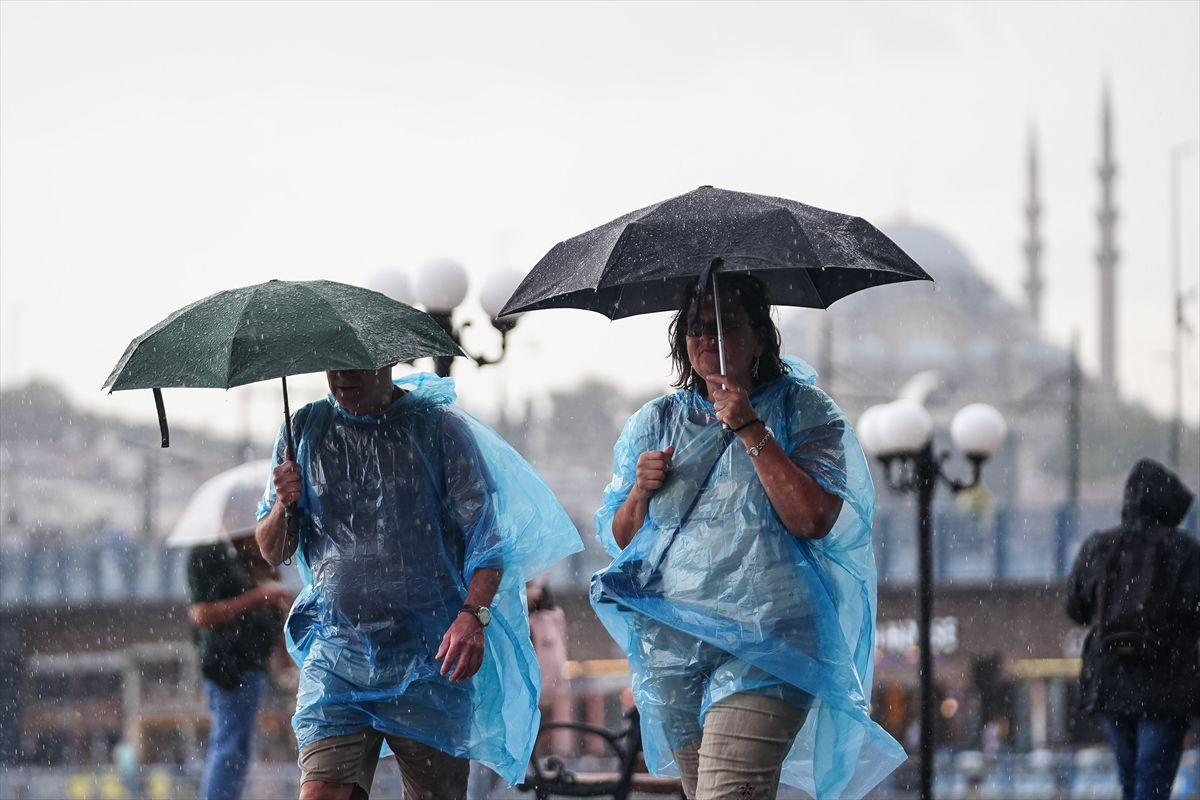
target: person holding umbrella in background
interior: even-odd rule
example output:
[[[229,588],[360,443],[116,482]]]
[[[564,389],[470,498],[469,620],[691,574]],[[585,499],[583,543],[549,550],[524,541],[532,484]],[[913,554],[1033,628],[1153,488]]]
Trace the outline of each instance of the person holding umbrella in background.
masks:
[[[278,580],[277,572],[261,557],[255,539],[255,510],[262,483],[269,471],[269,461],[247,463],[208,480],[194,495],[166,542],[171,546],[190,546],[186,568],[191,604],[187,613],[193,628],[204,694],[212,718],[200,794],[201,800],[240,800],[247,772],[252,756],[255,723],[267,682],[267,668],[273,651],[279,646],[283,620],[294,597]]]
[[[267,560],[275,564],[296,553],[305,584],[286,623],[289,646],[301,670],[294,727],[299,747],[303,800],[367,798],[384,739],[398,758],[407,797],[422,800],[459,800],[466,796],[470,759],[481,761],[513,784],[523,776],[538,728],[536,665],[521,588],[530,577],[583,546],[565,511],[525,461],[492,431],[454,406],[453,381],[422,373],[393,381],[391,366],[373,370],[328,371],[329,398],[300,408],[289,422],[297,456],[287,457],[287,430],[280,432],[272,480],[259,508],[258,544]],[[305,511],[298,539],[289,541],[285,508],[297,502]]]

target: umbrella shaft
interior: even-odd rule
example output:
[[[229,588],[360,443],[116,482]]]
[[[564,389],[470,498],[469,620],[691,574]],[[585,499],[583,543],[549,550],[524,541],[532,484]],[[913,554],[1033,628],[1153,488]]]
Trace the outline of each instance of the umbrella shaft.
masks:
[[[714,311],[717,334],[719,365],[720,371],[722,375],[726,374],[726,365],[721,311],[719,294],[717,283],[717,274],[715,269],[711,272],[712,280],[712,290],[714,305]]]
[[[292,432],[290,420],[290,411],[286,375],[281,378],[282,383],[283,403],[283,412],[286,448],[286,459],[290,461],[295,461],[295,452]]]
[[[285,508],[286,521],[286,531],[282,545],[280,562],[290,566],[290,557],[295,546],[292,542],[298,542],[300,520],[304,517],[304,513],[297,503],[292,503]],[[282,376],[284,426],[286,446],[286,460],[295,462],[296,457],[291,422],[290,408],[287,387],[286,376]]]

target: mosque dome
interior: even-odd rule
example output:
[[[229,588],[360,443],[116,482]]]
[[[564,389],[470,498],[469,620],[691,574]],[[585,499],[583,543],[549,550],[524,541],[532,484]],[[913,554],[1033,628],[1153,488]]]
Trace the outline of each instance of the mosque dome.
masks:
[[[976,270],[971,261],[960,246],[947,235],[931,227],[905,221],[881,226],[882,231],[938,281],[950,275],[974,274]]]
[[[1008,300],[980,273],[962,246],[951,236],[932,226],[901,220],[878,227],[932,276],[934,282],[912,281],[871,288],[839,300],[825,312],[837,336],[832,348],[851,370],[862,367],[870,376],[863,390],[886,394],[888,383],[897,387],[919,370],[937,369],[964,391],[986,398],[996,394],[996,388],[1021,384],[1048,369],[1062,367],[1062,352],[1042,338],[1028,313]],[[808,334],[808,341],[816,341],[814,327]]]
[[[878,228],[933,277],[933,283],[926,281],[906,282],[859,292],[838,302],[834,307],[844,313],[857,314],[905,303],[930,304],[928,311],[932,312],[948,303],[961,313],[978,318],[1000,318],[1011,319],[1021,315],[980,272],[960,244],[937,228],[903,219],[882,224]]]

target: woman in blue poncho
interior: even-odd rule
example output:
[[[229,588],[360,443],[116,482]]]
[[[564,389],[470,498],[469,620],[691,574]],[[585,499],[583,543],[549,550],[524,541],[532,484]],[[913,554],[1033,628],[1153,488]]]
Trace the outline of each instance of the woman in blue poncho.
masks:
[[[780,339],[763,286],[749,275],[722,275],[720,294],[727,371],[721,375],[712,293],[696,306],[696,292],[688,292],[669,330],[679,390],[648,403],[629,420],[614,450],[614,476],[597,516],[598,534],[616,560],[593,578],[592,603],[609,631],[628,654],[648,765],[657,773],[678,773],[691,800],[773,797],[781,780],[820,798],[860,797],[905,759],[904,751],[869,716],[876,587],[870,532],[875,500],[865,460],[844,416],[801,364],[780,359]]]

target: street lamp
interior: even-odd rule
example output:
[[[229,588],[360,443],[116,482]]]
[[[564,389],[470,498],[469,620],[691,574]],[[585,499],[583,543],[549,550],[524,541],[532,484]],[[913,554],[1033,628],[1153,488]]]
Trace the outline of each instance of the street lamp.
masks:
[[[421,269],[410,275],[398,270],[383,271],[372,279],[372,287],[398,301],[421,306],[443,328],[470,359],[480,366],[495,364],[504,358],[507,347],[507,335],[515,326],[520,315],[511,315],[501,319],[496,318],[498,313],[523,277],[521,273],[509,268],[501,268],[493,271],[485,279],[480,290],[480,303],[487,314],[491,325],[500,335],[500,354],[494,358],[470,354],[462,345],[462,332],[472,324],[468,319],[456,325],[453,318],[456,310],[466,299],[469,283],[466,271],[458,261],[444,257],[430,260]],[[435,356],[434,361],[435,372],[440,376],[449,376],[453,362],[453,356]]]
[[[878,457],[883,467],[887,483],[894,491],[917,494],[918,510],[918,578],[919,588],[918,625],[920,711],[920,799],[932,800],[934,742],[933,737],[933,671],[930,634],[932,607],[932,506],[936,487],[942,481],[956,493],[979,484],[983,464],[1002,442],[1008,427],[999,412],[989,405],[978,403],[965,406],[953,418],[950,428],[951,439],[972,465],[970,481],[963,481],[949,477],[943,470],[943,463],[950,455],[949,451],[935,454],[933,442],[933,420],[921,403],[911,399],[901,399],[888,404],[870,407],[860,419],[858,429],[860,442],[865,451]]]

